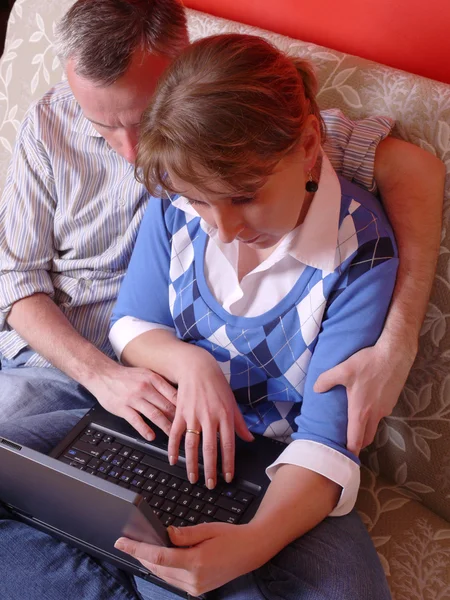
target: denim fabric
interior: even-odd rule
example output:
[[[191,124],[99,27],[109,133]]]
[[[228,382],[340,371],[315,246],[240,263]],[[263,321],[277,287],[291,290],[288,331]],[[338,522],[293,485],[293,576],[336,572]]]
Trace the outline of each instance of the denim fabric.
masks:
[[[26,367],[25,364],[34,353],[31,349],[24,349],[13,360],[0,359],[1,364],[0,377],[0,423],[19,418],[61,410],[92,407],[96,399],[81,385],[56,368],[32,367]]]
[[[389,600],[391,596],[375,549],[365,528],[355,512],[344,517],[328,518],[309,533],[291,544],[260,569],[233,581],[208,595],[210,600]],[[176,600],[177,596],[139,578],[135,579],[105,562],[94,559],[81,551],[14,519],[6,510],[0,508],[0,598],[12,600]],[[84,414],[86,410],[69,410],[29,417],[0,424],[0,435],[43,452],[48,452],[74,425]]]

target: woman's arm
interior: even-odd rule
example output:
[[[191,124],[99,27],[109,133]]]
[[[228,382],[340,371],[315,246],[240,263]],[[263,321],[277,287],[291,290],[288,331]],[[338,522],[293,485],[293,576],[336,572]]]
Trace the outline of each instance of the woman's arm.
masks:
[[[340,491],[336,484],[312,471],[291,465],[284,465],[278,469],[253,520],[248,525],[231,525],[223,523],[212,523],[177,529],[172,527],[168,529],[172,543],[179,548],[162,548],[122,538],[116,544],[117,548],[132,555],[155,574],[170,583],[185,590],[193,596],[203,594],[263,565],[291,542],[313,528],[328,515],[336,504]]]
[[[375,175],[385,208],[394,229],[399,250],[400,263],[392,302],[382,334],[375,347],[362,350],[344,362],[319,377],[314,388],[322,394],[338,384],[346,387],[349,399],[348,448],[356,454],[373,440],[380,418],[390,414],[404,385],[415,358],[418,347],[418,338],[432,287],[440,243],[445,169],[441,161],[427,152],[414,145],[392,138],[388,138],[379,144],[376,154]]]

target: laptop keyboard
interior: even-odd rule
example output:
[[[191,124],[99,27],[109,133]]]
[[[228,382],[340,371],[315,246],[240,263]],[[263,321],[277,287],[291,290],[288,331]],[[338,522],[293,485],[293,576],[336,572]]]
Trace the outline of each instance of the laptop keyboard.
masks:
[[[168,465],[166,471],[160,466],[162,461],[158,461],[158,468],[155,467],[155,457],[125,445],[122,441],[92,427],[87,427],[58,460],[142,495],[165,526],[173,525],[178,527],[216,521],[237,524],[256,497],[238,484],[230,484],[220,481],[212,491],[203,486],[198,484],[191,485],[188,480],[172,474]]]

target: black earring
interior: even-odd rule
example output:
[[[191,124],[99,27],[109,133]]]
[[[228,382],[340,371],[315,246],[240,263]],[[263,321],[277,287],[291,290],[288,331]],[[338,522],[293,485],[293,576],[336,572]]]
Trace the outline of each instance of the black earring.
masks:
[[[310,171],[309,174],[309,179],[306,183],[305,188],[307,192],[314,193],[318,190],[318,183],[312,179],[312,175]]]

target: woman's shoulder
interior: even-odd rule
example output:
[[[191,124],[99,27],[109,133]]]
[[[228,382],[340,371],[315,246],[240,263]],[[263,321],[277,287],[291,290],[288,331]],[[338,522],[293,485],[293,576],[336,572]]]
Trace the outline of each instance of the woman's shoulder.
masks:
[[[186,226],[190,231],[200,226],[200,217],[192,215],[191,211],[185,210],[186,200],[177,195],[168,196],[161,198],[152,197],[149,199],[146,217],[147,223],[152,222],[155,226],[155,221],[159,222],[160,226],[164,226],[168,233],[172,236],[181,230]]]

